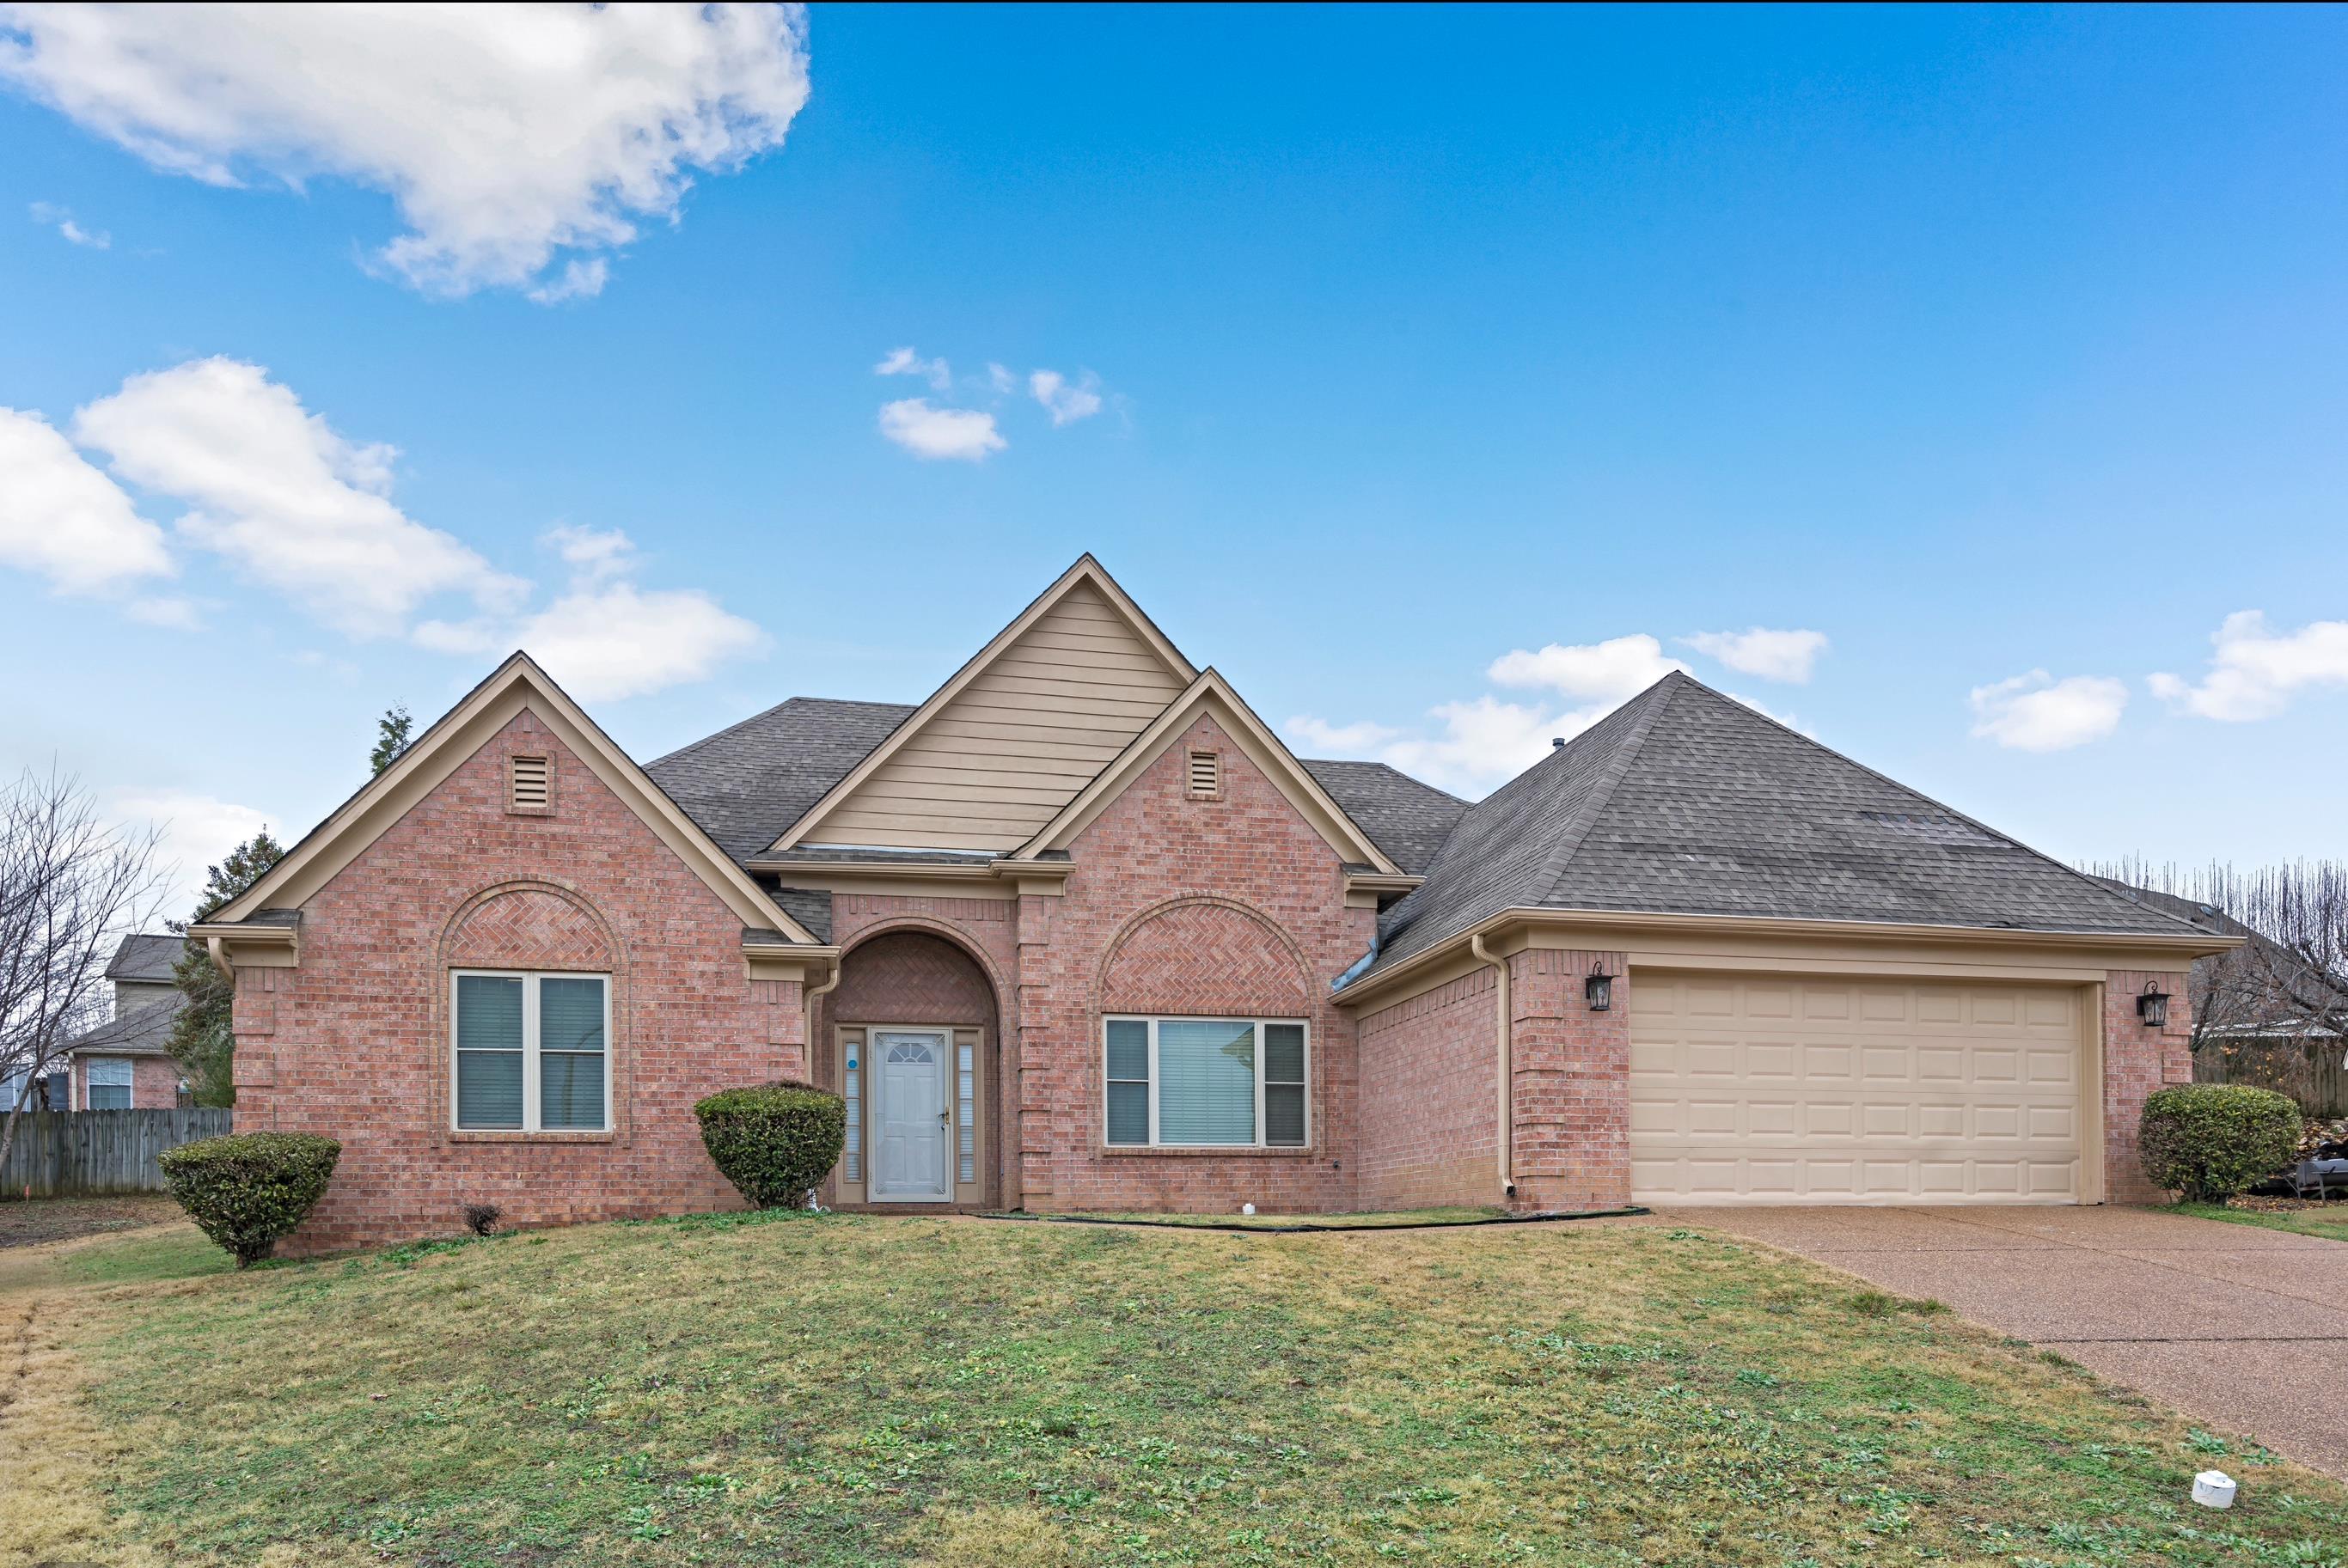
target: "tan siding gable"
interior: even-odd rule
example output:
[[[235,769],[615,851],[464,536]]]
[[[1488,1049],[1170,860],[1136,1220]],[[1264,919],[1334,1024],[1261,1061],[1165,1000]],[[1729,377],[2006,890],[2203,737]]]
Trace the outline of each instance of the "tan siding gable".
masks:
[[[1078,582],[974,675],[867,778],[799,838],[808,844],[1007,851],[1015,848],[1048,822],[1182,691],[1184,683],[1117,609],[1088,583]]]

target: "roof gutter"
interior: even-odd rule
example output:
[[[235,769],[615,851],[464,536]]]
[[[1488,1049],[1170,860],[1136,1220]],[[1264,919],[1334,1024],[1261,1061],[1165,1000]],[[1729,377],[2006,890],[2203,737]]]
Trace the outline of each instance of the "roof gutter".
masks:
[[[1855,941],[1938,941],[1964,946],[2029,947],[2065,942],[2089,948],[2134,949],[2182,959],[2212,955],[2243,946],[2246,938],[2183,929],[2178,934],[1966,926],[1540,907],[1513,907],[1500,910],[1375,974],[1344,979],[1334,999],[1342,1005],[1360,1005],[1397,980],[1468,948],[1472,953],[1478,938],[1497,938],[1510,927],[1608,927],[1618,932],[1837,938]]]
[[[1497,1162],[1499,1184],[1504,1199],[1514,1199],[1516,1193],[1512,1164],[1513,1128],[1513,1071],[1511,982],[1508,961],[1486,950],[1481,931],[1471,932],[1468,944],[1475,958],[1493,967],[1497,973],[1497,1032],[1496,1036],[1497,1087]]]

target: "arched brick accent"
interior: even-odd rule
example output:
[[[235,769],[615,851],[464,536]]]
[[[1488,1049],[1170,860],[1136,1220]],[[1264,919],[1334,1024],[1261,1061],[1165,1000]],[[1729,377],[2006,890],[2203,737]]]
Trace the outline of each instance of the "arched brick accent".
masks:
[[[444,964],[450,967],[611,970],[618,968],[618,948],[602,920],[574,895],[547,884],[517,884],[489,889],[469,900],[452,920],[443,945]]]
[[[1286,1015],[1309,1014],[1313,1007],[1307,967],[1292,941],[1267,917],[1233,900],[1200,897],[1170,901],[1148,910],[1128,923],[1111,946],[1101,970],[1099,1010],[1106,1012],[1244,1012]]]
[[[980,960],[961,944],[925,929],[898,927],[864,939],[842,957],[840,984],[825,1000],[828,1018],[845,1022],[994,1024],[997,1011],[994,982]]]

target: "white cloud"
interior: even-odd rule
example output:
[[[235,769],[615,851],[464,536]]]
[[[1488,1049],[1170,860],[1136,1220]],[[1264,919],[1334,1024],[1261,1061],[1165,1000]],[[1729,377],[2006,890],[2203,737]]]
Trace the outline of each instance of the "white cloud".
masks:
[[[526,291],[526,297],[533,302],[547,305],[595,297],[600,294],[608,281],[609,268],[607,259],[597,257],[591,260],[570,259],[554,277]]]
[[[918,356],[912,346],[902,346],[891,351],[873,366],[874,374],[884,376],[908,374],[924,377],[934,390],[942,393],[952,388],[952,374],[949,362],[942,357],[925,360]]]
[[[1014,390],[1017,384],[1017,379],[1014,374],[1005,366],[998,363],[990,362],[987,368],[989,384],[996,395],[1007,395]]]
[[[2303,687],[2348,684],[2348,621],[2314,621],[2290,634],[2271,630],[2261,611],[2250,610],[2230,614],[2211,639],[2216,650],[2209,671],[2197,686],[2171,673],[2155,673],[2147,682],[2155,695],[2193,714],[2221,721],[2242,722],[2271,717],[2282,712],[2291,695]]]
[[[408,519],[389,498],[395,448],[345,440],[258,365],[216,357],[129,378],[119,392],[80,409],[72,426],[77,442],[106,453],[117,475],[188,504],[177,526],[183,538],[231,559],[253,579],[288,594],[323,621],[357,638],[397,633],[422,601],[440,592],[463,592],[488,609],[516,603],[527,586],[497,572],[457,538]]]
[[[1559,711],[1484,696],[1444,703],[1428,711],[1436,728],[1429,733],[1413,734],[1370,722],[1334,724],[1310,714],[1291,718],[1283,727],[1290,736],[1314,754],[1357,757],[1384,762],[1443,788],[1471,797],[1479,796],[1548,756],[1557,739],[1571,739],[1620,706],[1619,701],[1606,701]]]
[[[159,834],[156,864],[168,879],[160,917],[183,919],[191,916],[203,889],[206,869],[270,823],[264,814],[252,807],[183,790],[119,791],[107,797],[107,807],[120,824],[136,831],[154,830]]]
[[[1610,700],[1610,705],[1634,694],[1670,673],[1687,669],[1684,662],[1663,656],[1657,638],[1644,633],[1623,636],[1588,645],[1549,644],[1537,651],[1514,650],[1492,662],[1487,672],[1489,679],[1501,685],[1515,687],[1549,687],[1572,698]]]
[[[1816,661],[1829,644],[1826,634],[1808,630],[1774,630],[1756,627],[1743,632],[1698,632],[1678,639],[1680,642],[1715,659],[1730,669],[1764,679],[1790,683],[1807,683],[1811,677]]]
[[[634,566],[634,545],[624,531],[561,525],[548,530],[541,538],[576,572],[590,579],[601,579],[632,571]]]
[[[518,643],[573,695],[584,701],[627,698],[706,678],[719,664],[756,651],[766,640],[754,624],[724,610],[712,597],[697,590],[644,591],[626,582],[579,587],[525,620],[519,630]]]
[[[1972,689],[1969,699],[1976,719],[1971,733],[2009,748],[2038,753],[2068,749],[2108,735],[2116,729],[2129,697],[2125,682],[2109,677],[2073,676],[2057,681],[2042,669]]]
[[[201,614],[197,604],[190,599],[177,596],[135,598],[124,606],[124,613],[131,620],[160,628],[187,630],[203,630]]]
[[[924,460],[956,459],[976,462],[1008,445],[998,432],[994,414],[979,411],[934,408],[923,398],[910,398],[886,404],[880,412],[879,425],[882,436]]]
[[[59,592],[88,595],[118,589],[140,578],[171,575],[174,569],[160,528],[137,513],[129,498],[116,483],[88,462],[63,436],[36,414],[0,407],[0,563],[40,574]]]
[[[1317,755],[1372,756],[1384,745],[1399,738],[1402,733],[1390,727],[1365,721],[1338,726],[1312,715],[1299,715],[1289,719],[1283,727],[1290,735]]]
[[[458,296],[484,287],[524,287],[557,299],[588,292],[589,273],[544,276],[565,251],[590,262],[636,238],[639,220],[675,220],[693,170],[728,171],[778,144],[808,95],[806,26],[800,7],[739,5],[660,6],[486,5],[464,6],[69,6],[0,5],[0,77],[160,169],[226,187],[259,174],[298,188],[310,176],[337,176],[391,194],[408,230],[377,252],[383,266],[427,293]]]
[[[575,697],[589,702],[633,697],[706,678],[718,665],[762,648],[767,638],[757,625],[726,610],[711,595],[694,589],[644,590],[625,579],[637,566],[633,543],[623,532],[564,526],[551,529],[541,538],[572,569],[567,590],[546,608],[518,617],[481,616],[464,622],[428,621],[416,628],[415,641],[434,651],[474,655],[523,649]]]
[[[1059,372],[1039,368],[1029,376],[1030,395],[1047,411],[1056,428],[1097,415],[1104,404],[1098,390],[1098,377],[1086,371],[1079,383],[1070,384]]]
[[[86,230],[74,219],[69,210],[45,201],[36,201],[29,206],[32,221],[46,226],[53,226],[61,236],[73,244],[100,250],[110,249],[110,234]]]

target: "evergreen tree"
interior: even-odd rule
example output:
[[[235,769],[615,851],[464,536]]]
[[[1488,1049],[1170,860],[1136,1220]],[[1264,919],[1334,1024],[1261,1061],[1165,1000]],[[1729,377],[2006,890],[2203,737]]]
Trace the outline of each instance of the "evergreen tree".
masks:
[[[185,1002],[172,1027],[167,1048],[190,1082],[194,1104],[201,1106],[233,1105],[232,983],[215,968],[204,945],[190,941],[174,966],[173,977]],[[191,922],[172,922],[173,929],[184,932],[188,924],[199,923],[241,895],[281,859],[285,852],[265,828],[234,849],[223,862],[209,866],[205,888]]]
[[[386,711],[378,722],[378,736],[369,758],[373,775],[378,775],[406,750],[410,742],[413,720],[404,704],[396,703]]]

